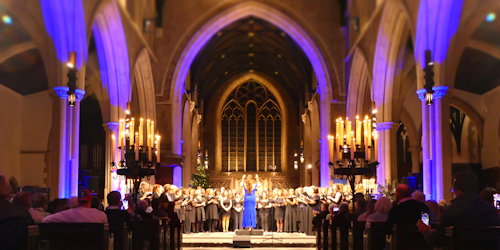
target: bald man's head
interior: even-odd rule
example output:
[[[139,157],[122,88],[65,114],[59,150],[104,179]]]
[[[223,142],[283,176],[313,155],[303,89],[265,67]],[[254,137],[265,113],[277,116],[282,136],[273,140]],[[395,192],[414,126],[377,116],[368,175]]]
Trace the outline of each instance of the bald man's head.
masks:
[[[396,187],[396,197],[397,201],[399,201],[405,198],[411,197],[412,193],[408,185],[402,184],[401,184]]]

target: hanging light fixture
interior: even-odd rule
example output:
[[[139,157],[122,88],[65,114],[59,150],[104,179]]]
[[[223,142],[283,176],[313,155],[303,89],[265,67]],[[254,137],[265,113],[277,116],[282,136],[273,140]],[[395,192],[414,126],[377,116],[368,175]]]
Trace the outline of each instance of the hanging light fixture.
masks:
[[[68,75],[67,73],[68,81],[67,85],[69,89],[67,93],[68,95],[68,105],[72,107],[75,106],[76,96],[75,92],[76,90],[77,73],[76,64],[76,52],[72,51],[70,55],[70,59],[67,64],[68,70]]]
[[[432,105],[433,103],[433,98],[434,90],[432,89],[434,85],[434,79],[433,81],[434,74],[433,69],[434,63],[432,62],[431,51],[426,49],[425,54],[425,66],[424,70],[425,74],[424,79],[425,79],[425,83],[424,87],[426,90],[425,100],[427,105]]]

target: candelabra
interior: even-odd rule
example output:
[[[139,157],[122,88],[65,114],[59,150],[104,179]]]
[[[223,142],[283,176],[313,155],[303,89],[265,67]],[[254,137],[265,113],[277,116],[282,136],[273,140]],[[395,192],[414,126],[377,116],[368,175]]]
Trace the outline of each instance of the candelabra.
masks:
[[[346,178],[354,195],[355,191],[355,183],[357,175],[363,176],[371,178],[375,175],[377,165],[375,147],[378,136],[376,130],[371,128],[376,128],[376,117],[375,119],[376,110],[374,109],[372,113],[372,119],[369,119],[367,115],[362,123],[359,119],[359,116],[356,116],[356,121],[354,130],[352,130],[352,124],[346,117],[345,121],[341,118],[337,119],[337,141],[331,134],[328,138],[333,146],[333,155],[337,160],[328,163],[332,174],[330,177]],[[374,152],[374,156],[370,155]],[[353,203],[353,210],[355,208]]]

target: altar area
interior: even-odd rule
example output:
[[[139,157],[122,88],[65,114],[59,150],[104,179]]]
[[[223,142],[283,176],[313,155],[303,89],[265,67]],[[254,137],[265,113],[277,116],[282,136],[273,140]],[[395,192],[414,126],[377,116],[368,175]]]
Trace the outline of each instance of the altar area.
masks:
[[[275,233],[267,232],[262,235],[252,235],[250,241],[252,248],[259,247],[257,248],[272,247],[295,248],[299,249],[312,248],[316,247],[316,237],[300,233]],[[206,248],[215,248],[219,249],[223,247],[233,247],[233,238],[236,234],[233,232],[224,233],[220,232],[215,233],[199,233],[183,234],[183,247],[190,248],[197,248],[201,247]],[[273,237],[278,240],[270,240]]]

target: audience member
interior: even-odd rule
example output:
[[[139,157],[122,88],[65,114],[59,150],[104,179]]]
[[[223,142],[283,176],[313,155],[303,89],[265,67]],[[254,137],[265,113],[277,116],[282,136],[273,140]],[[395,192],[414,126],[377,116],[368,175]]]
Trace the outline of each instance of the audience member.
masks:
[[[93,196],[92,199],[91,204],[91,208],[94,208],[99,210],[100,211],[104,211],[103,205],[101,199],[97,198],[99,197]]]
[[[0,175],[0,220],[15,217],[28,218],[26,219],[32,220],[32,216],[26,207],[15,205],[9,202],[11,190],[11,187],[8,180],[4,175]]]
[[[144,220],[151,220],[152,218],[152,214],[149,212],[147,211],[149,210],[148,201],[146,200],[140,200],[138,203],[138,207],[137,212],[140,217]]]
[[[168,221],[168,215],[166,212],[162,211],[161,206],[160,199],[158,198],[156,198],[152,200],[151,205],[151,206],[153,210],[151,213],[153,217],[153,219],[167,218]]]
[[[67,199],[58,199],[57,201],[56,208],[54,213],[56,213],[67,210],[71,208],[68,203],[69,203],[69,200]]]
[[[428,200],[430,201],[426,201],[426,205],[429,207],[430,211],[430,221],[432,222],[439,221],[439,219],[441,214],[439,204],[432,200]]]
[[[416,200],[423,203],[427,205],[425,195],[420,191],[418,190],[414,192],[412,196],[414,200]],[[436,214],[433,210],[429,208],[430,211],[429,216],[430,222],[435,222],[436,220]]]
[[[15,205],[23,207],[27,209],[31,215],[34,222],[37,223],[42,223],[43,217],[35,210],[31,207],[31,197],[29,193],[27,192],[20,192],[18,193],[17,193],[13,200],[12,204]]]
[[[369,216],[374,213],[375,213],[374,207],[375,207],[377,200],[375,199],[370,199],[367,204],[366,208],[366,212],[362,214],[358,217],[357,221],[366,221],[368,217]]]
[[[175,203],[173,202],[169,202],[167,206],[166,211],[168,215],[170,221],[169,222],[170,225],[176,227],[181,227],[181,223],[177,213],[174,211]]]
[[[120,193],[116,191],[111,191],[107,196],[107,198],[109,206],[107,207],[105,212],[107,216],[110,225],[115,224],[121,225],[126,222],[129,229],[131,228],[131,215],[125,210],[121,210],[121,206],[122,204],[121,199],[121,195]]]
[[[357,197],[355,204],[356,210],[353,216],[355,221],[356,220],[357,220],[360,215],[366,212],[366,208],[367,204],[366,200],[362,197],[358,198]]]
[[[426,225],[420,220],[418,221],[417,225],[421,233],[423,233],[425,238],[432,246],[439,247],[443,246],[443,241],[445,237],[445,228],[452,226],[456,228],[463,226],[500,226],[500,218],[494,206],[490,203],[483,200],[477,195],[478,183],[476,176],[469,172],[460,172],[456,177],[453,183],[452,191],[454,195],[455,199],[451,201],[452,203],[441,216],[440,222],[434,230],[430,230],[430,227]]]
[[[342,203],[339,208],[339,210],[333,217],[331,222],[332,224],[332,226],[336,227],[345,226],[350,227],[351,223],[353,220],[353,215],[349,212],[349,208],[348,204],[344,203]]]
[[[107,217],[105,213],[96,209],[91,208],[91,204],[92,198],[90,191],[86,189],[80,189],[78,196],[79,207],[67,210],[54,214],[48,216],[43,219],[43,223],[108,223]]]
[[[321,211],[322,212],[313,211],[314,216],[312,220],[312,223],[315,227],[318,220],[322,221],[321,220],[327,219],[326,218],[329,213],[328,209],[329,205],[330,204],[322,204]]]
[[[379,198],[374,207],[375,213],[369,215],[366,221],[369,222],[386,222],[388,217],[388,215],[392,207],[392,202],[390,198],[386,196],[384,196]]]
[[[70,197],[68,200],[67,205],[71,208],[75,208],[79,207],[79,202],[78,197]]]
[[[45,211],[45,209],[47,201],[46,195],[42,193],[38,192],[34,194],[33,194],[32,198],[31,203],[33,210],[37,212],[42,218],[42,219],[49,215],[50,215],[50,213]]]
[[[446,200],[443,199],[438,202],[439,207],[439,211],[441,215],[442,215],[447,206],[447,204]]]
[[[405,184],[401,184],[396,187],[396,196],[397,205],[393,207],[390,211],[387,219],[386,234],[389,235],[391,234],[394,224],[409,223],[407,224],[415,223],[419,221],[422,213],[430,214],[430,211],[426,204],[416,200],[412,198],[412,193],[409,187]]]

